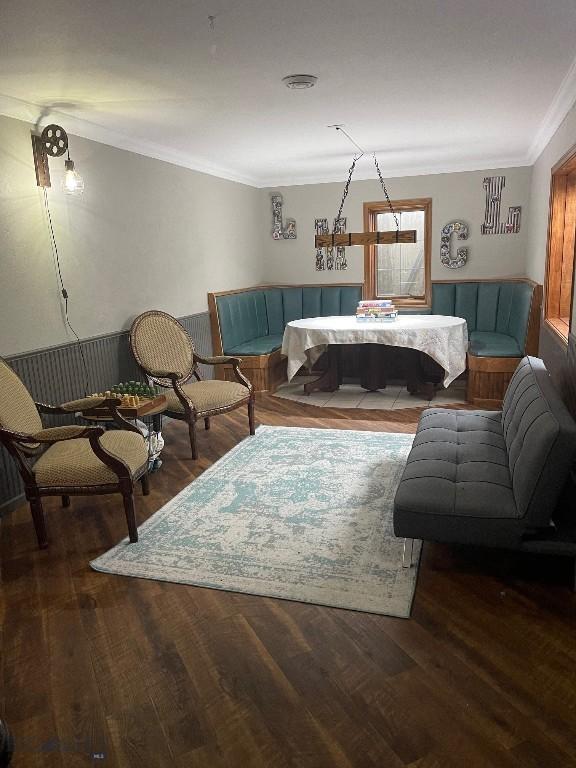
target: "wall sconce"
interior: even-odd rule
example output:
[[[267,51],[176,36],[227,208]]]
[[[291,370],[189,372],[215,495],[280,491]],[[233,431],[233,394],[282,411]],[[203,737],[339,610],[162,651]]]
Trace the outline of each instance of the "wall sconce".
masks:
[[[49,164],[49,157],[59,157],[68,152],[67,160],[65,160],[65,174],[62,186],[64,191],[68,194],[81,194],[84,188],[84,182],[74,167],[74,163],[70,158],[68,150],[68,137],[64,129],[60,126],[53,124],[46,126],[40,136],[32,134],[32,143],[37,185],[44,188],[51,187]]]

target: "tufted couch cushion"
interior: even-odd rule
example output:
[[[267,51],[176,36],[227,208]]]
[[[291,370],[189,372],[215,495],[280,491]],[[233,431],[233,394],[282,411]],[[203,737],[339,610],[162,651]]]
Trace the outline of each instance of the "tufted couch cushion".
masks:
[[[501,357],[522,357],[525,346],[533,289],[530,283],[519,281],[504,281],[500,282],[476,282],[434,283],[432,287],[432,313],[466,318],[470,341],[470,353],[478,356]]]
[[[362,292],[361,286],[298,286],[266,287],[223,295],[216,297],[223,351],[225,354],[254,355],[267,354],[281,347],[284,330],[287,323],[293,320],[310,317],[354,314]]]
[[[519,513],[535,526],[547,525],[554,511],[555,506],[569,472],[576,458],[576,425],[554,387],[543,362],[537,358],[525,357],[517,368],[507,389],[502,408],[502,424],[514,494]]]
[[[508,387],[502,411],[468,411],[429,409],[423,413],[395,499],[394,524],[396,535],[430,540],[508,546],[517,546],[525,533],[546,527],[550,522],[576,453],[576,426],[551,383],[544,364],[536,358],[526,357],[521,361]]]

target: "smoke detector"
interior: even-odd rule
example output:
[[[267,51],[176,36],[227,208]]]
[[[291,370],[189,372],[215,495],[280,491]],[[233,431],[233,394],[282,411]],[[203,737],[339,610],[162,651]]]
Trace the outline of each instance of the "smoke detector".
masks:
[[[282,80],[286,87],[292,89],[305,89],[313,87],[317,81],[317,77],[309,74],[296,74],[284,77]]]

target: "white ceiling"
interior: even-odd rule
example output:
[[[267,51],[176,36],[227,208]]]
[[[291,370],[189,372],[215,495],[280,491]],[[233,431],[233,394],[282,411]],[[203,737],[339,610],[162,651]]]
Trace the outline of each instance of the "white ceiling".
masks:
[[[0,7],[0,112],[36,123],[43,109],[71,133],[259,186],[345,179],[354,147],[328,124],[340,123],[368,151],[376,150],[385,176],[529,164],[562,119],[576,97],[576,2],[570,0],[251,0],[51,0],[2,0]],[[285,75],[302,72],[319,76],[315,89],[291,92],[280,83]],[[355,179],[374,175],[371,166],[363,160]],[[217,17],[211,33],[208,16]]]

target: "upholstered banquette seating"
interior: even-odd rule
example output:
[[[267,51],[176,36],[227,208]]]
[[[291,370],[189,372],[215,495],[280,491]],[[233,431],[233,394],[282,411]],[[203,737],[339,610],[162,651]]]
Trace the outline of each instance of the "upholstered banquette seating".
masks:
[[[469,351],[472,356],[505,357],[521,358],[524,352],[534,285],[526,281],[507,282],[491,282],[434,283],[432,289],[432,313],[462,317],[467,321],[470,344]]]
[[[412,311],[462,317],[466,319],[470,338],[468,400],[481,405],[495,406],[501,401],[506,387],[519,361],[524,355],[537,353],[541,287],[526,279],[495,281],[436,282],[432,284],[431,307]],[[309,317],[354,314],[358,302],[362,297],[362,286],[358,284],[324,286],[265,286],[230,292],[208,294],[211,319],[214,353],[242,357],[244,371],[257,390],[274,390],[285,378],[285,362],[280,353],[285,325],[292,320]],[[229,378],[233,373],[224,366],[219,373]]]
[[[469,336],[467,398],[469,402],[486,407],[497,407],[501,402],[511,377],[523,355],[536,355],[538,351],[539,323],[543,287],[528,280],[514,280],[492,281],[437,282],[432,285],[432,313],[466,318]]]
[[[280,353],[285,325],[290,321],[310,317],[354,314],[362,293],[362,285],[336,285],[332,286],[265,286],[239,291],[208,294],[211,318],[214,353],[242,357],[242,369],[257,391],[268,390],[273,391],[286,379],[286,362]],[[232,372],[226,365],[218,373],[230,378]]]

